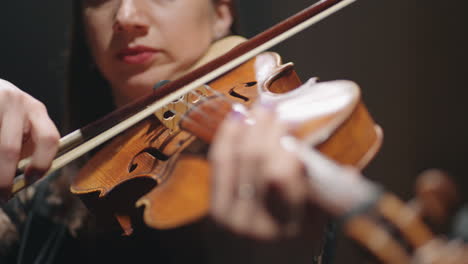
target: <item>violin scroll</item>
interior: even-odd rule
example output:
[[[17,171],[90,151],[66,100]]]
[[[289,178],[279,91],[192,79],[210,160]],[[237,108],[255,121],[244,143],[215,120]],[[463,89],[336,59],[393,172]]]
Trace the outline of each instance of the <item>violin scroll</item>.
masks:
[[[456,186],[450,178],[445,172],[434,169],[433,169],[422,172],[418,177],[416,183],[416,192],[417,198],[409,204],[416,210],[418,210],[421,215],[432,223],[439,226],[445,223],[446,221],[451,215],[458,204],[459,196]]]

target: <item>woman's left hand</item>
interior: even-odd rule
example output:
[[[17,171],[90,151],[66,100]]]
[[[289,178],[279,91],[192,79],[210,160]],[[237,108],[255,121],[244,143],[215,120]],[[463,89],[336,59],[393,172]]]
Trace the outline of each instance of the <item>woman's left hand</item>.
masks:
[[[261,240],[272,240],[296,235],[300,231],[308,198],[308,190],[307,183],[302,166],[295,154],[284,149],[281,145],[281,138],[287,134],[288,126],[277,119],[273,109],[263,106],[257,106],[251,112],[250,119],[255,120],[255,124],[248,124],[241,114],[234,112],[224,121],[216,135],[209,154],[213,171],[212,215],[217,222],[233,231],[234,233]]]

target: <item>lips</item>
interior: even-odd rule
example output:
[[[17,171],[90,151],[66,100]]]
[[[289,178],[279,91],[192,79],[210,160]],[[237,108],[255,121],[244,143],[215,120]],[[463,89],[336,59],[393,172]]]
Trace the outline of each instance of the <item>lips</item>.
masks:
[[[158,50],[153,48],[142,46],[135,46],[137,47],[126,48],[117,53],[117,58],[121,61],[128,64],[144,64],[150,61],[158,51]]]

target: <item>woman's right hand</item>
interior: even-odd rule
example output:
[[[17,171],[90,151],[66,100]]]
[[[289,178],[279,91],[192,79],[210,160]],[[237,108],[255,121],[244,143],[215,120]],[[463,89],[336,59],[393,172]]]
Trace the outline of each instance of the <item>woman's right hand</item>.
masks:
[[[45,105],[7,81],[0,79],[0,199],[7,200],[11,193],[11,189],[17,166],[20,159],[27,156],[31,156],[31,162],[25,173],[27,179],[34,180],[41,177],[47,172],[58,149],[58,144],[60,137],[59,133],[55,125],[48,115]]]

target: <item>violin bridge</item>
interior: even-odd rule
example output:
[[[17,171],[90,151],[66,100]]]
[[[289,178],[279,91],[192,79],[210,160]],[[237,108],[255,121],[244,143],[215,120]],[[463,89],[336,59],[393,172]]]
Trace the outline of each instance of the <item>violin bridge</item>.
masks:
[[[206,86],[202,86],[168,104],[156,112],[155,111],[155,115],[161,122],[165,126],[173,133],[178,133],[181,129],[179,125],[180,121],[184,118],[187,112],[191,110],[202,100],[208,96],[208,89]]]

